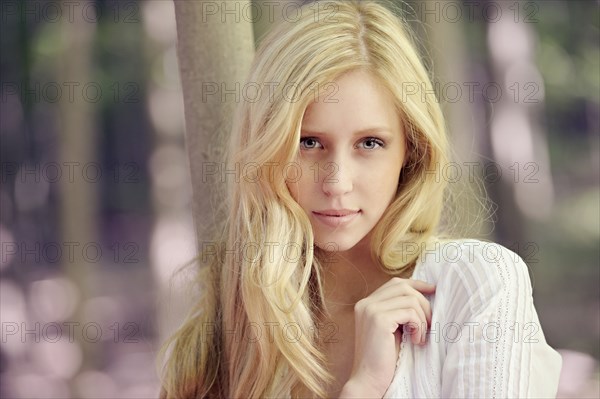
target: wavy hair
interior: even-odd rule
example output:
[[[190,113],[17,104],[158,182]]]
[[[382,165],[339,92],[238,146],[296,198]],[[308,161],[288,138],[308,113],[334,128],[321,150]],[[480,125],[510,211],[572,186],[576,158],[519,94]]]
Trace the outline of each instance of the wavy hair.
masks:
[[[276,26],[262,39],[246,81],[263,90],[258,100],[240,102],[236,110],[228,150],[228,170],[251,170],[246,165],[253,165],[254,175],[227,180],[227,219],[219,240],[220,248],[200,266],[196,283],[202,287],[202,296],[182,326],[163,346],[162,353],[168,354],[162,374],[161,398],[225,398],[294,397],[307,390],[317,397],[325,397],[324,386],[332,380],[323,353],[317,326],[320,317],[325,313],[320,278],[321,265],[326,254],[314,246],[314,238],[308,217],[292,197],[285,183],[286,167],[294,162],[298,154],[302,118],[307,107],[320,92],[344,73],[360,69],[368,71],[392,93],[406,133],[407,159],[401,172],[396,196],[373,231],[371,253],[383,270],[394,276],[412,269],[421,251],[406,251],[407,242],[420,248],[438,235],[445,201],[446,181],[439,176],[440,166],[448,163],[448,144],[444,119],[429,76],[405,21],[390,8],[374,1],[321,1],[320,14],[310,5],[304,5],[293,23],[283,22]]]

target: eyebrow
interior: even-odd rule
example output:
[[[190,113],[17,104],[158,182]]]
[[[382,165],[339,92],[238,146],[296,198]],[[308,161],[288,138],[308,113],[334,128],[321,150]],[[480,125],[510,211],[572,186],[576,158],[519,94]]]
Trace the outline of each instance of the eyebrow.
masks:
[[[366,134],[383,133],[388,133],[393,134],[392,130],[386,127],[372,127],[370,128],[362,129],[354,132],[352,136],[357,136]],[[317,136],[325,136],[329,134],[322,132],[316,131],[309,129],[301,129],[301,133],[309,134]]]

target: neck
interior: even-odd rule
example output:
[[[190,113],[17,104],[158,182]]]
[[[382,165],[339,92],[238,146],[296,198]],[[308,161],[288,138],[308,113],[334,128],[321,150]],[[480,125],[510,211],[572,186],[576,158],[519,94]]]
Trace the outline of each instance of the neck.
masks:
[[[323,262],[322,282],[325,305],[330,312],[336,314],[353,312],[354,306],[358,301],[366,297],[392,277],[381,270],[376,261],[371,258],[369,246],[359,243],[350,250],[342,252],[330,252]]]

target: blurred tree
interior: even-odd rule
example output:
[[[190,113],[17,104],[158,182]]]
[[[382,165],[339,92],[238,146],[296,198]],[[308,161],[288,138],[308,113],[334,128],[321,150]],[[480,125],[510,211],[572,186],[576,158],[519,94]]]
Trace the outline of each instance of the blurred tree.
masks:
[[[74,173],[74,179],[60,179],[60,218],[62,241],[76,245],[72,258],[66,256],[62,258],[62,266],[65,276],[75,283],[79,289],[80,297],[71,321],[83,326],[87,322],[83,307],[87,300],[94,295],[93,282],[97,280],[96,266],[81,248],[91,243],[99,249],[97,230],[99,211],[98,185],[95,176],[91,176],[86,173]],[[89,101],[80,101],[71,102],[61,101],[59,105],[60,120],[59,125],[59,157],[61,165],[97,165],[95,148],[96,136],[96,118],[94,105]],[[58,65],[57,71],[58,81],[79,83],[92,81],[92,51],[97,26],[86,21],[81,14],[76,14],[72,23],[65,19],[61,19],[62,57],[57,57]],[[98,355],[98,345],[94,345],[87,337],[76,334],[75,338],[83,352],[82,370],[99,369],[101,359]],[[93,175],[98,171],[91,169]]]
[[[178,55],[184,99],[184,106],[186,126],[186,142],[190,163],[193,191],[193,212],[199,241],[213,237],[212,230],[218,226],[222,220],[217,210],[218,204],[222,204],[222,174],[218,173],[208,176],[203,174],[209,164],[221,171],[224,167],[224,148],[236,102],[242,101],[242,87],[254,54],[253,30],[251,20],[244,17],[242,10],[250,5],[250,0],[240,1],[233,3],[202,1],[175,1],[178,42]]]

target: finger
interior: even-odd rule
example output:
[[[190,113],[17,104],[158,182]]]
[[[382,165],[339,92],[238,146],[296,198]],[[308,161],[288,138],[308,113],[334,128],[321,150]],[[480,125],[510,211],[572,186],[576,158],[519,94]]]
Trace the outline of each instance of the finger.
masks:
[[[412,342],[416,345],[425,343],[426,330],[422,323],[418,325],[412,322],[403,325],[403,329],[405,333],[409,335]]]
[[[390,311],[413,308],[419,314],[420,318],[423,322],[427,322],[427,312],[429,309],[429,305],[426,299],[424,305],[420,297],[414,296],[397,296],[384,300],[379,303],[379,308],[382,311]]]
[[[414,311],[414,308],[405,308],[395,312],[398,314],[398,318],[399,324],[403,326],[403,331],[410,335],[410,338],[413,344],[417,345],[423,342],[425,336],[424,332],[426,332],[426,323],[421,317],[418,312]]]
[[[423,290],[428,292],[435,291],[435,286],[437,285],[422,280],[412,279],[408,279],[397,277],[393,277],[385,283],[380,287],[380,289],[391,285],[402,284],[406,283],[410,285],[419,290]]]
[[[369,312],[379,320],[378,324],[386,327],[387,332],[395,332],[399,326],[403,326],[403,330],[409,335],[411,340],[415,345],[426,345],[426,337],[428,326],[424,311],[421,307],[419,302],[415,300],[417,298],[406,296],[393,298],[376,304],[369,305]]]
[[[379,303],[386,303],[389,305],[384,305],[386,310],[396,306],[401,307],[404,305],[405,308],[413,307],[422,311],[423,319],[427,326],[431,325],[432,315],[431,305],[428,300],[422,294],[415,290],[407,295],[394,295],[384,298],[378,298],[376,301],[370,297],[369,301],[376,306]]]
[[[403,330],[410,336],[411,340],[415,345],[419,344],[422,345],[426,344],[426,338],[428,327],[427,329],[427,324],[424,320],[417,323],[411,321],[403,325]]]
[[[401,293],[408,294],[407,289],[410,288],[417,291],[421,292],[422,291],[426,294],[430,294],[436,291],[436,286],[432,284],[419,280],[404,279],[398,278],[392,278],[387,282],[382,285],[374,291],[370,296],[374,296],[374,297],[387,292],[389,297],[390,289],[396,294]]]
[[[407,297],[416,297],[419,301],[426,315],[426,319],[430,324],[431,320],[431,307],[428,299],[420,292],[408,284],[398,284],[394,285],[389,285],[386,287],[381,287],[365,299],[368,302],[378,302],[385,301],[396,298]]]
[[[436,285],[420,280],[416,280],[410,279],[406,282],[410,285],[421,292],[427,293],[431,293],[435,292],[436,288]]]
[[[397,290],[399,289],[403,291],[393,291],[397,294],[398,292],[408,294],[407,289],[409,287],[424,294],[428,295],[434,293],[436,289],[436,285],[419,280],[405,279],[397,278],[393,278],[381,286],[371,294],[376,296],[385,292],[389,294],[390,290]]]
[[[375,327],[377,329],[384,327],[386,333],[393,333],[397,330],[399,326],[406,326],[405,331],[412,330],[419,330],[419,326],[424,324],[422,316],[417,309],[409,307],[399,307],[401,308],[381,309],[377,311],[377,316],[372,323],[368,323],[370,327]],[[416,337],[417,342],[421,337],[418,333]]]
[[[419,317],[417,325],[410,325],[412,339],[415,344],[419,343],[424,344],[426,343],[426,335],[431,323],[432,316],[430,303],[426,300],[424,307],[421,300],[422,298],[405,296],[401,299],[403,307],[415,309]]]

